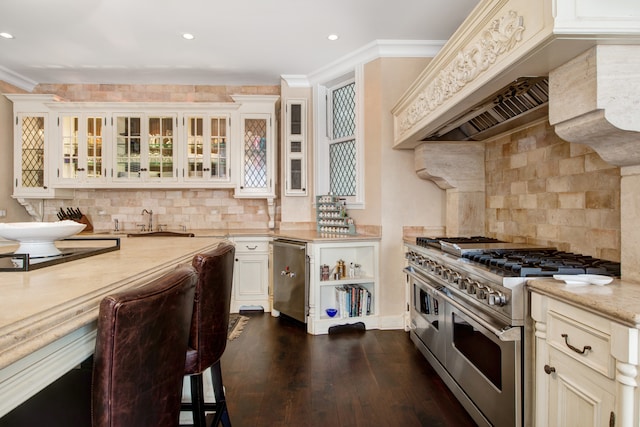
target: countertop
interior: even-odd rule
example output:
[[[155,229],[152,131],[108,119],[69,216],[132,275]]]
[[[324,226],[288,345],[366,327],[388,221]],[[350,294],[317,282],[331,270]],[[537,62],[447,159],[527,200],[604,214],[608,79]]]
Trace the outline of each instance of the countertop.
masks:
[[[308,242],[356,241],[369,240],[381,240],[379,235],[361,233],[354,235],[330,234],[320,233],[315,230],[302,229],[298,230],[294,229],[290,230],[270,229],[190,229],[185,232],[192,233],[197,237],[215,237],[222,238],[245,237],[260,237],[283,238]],[[127,232],[96,231],[89,233],[80,233],[89,236],[104,236],[108,235],[119,236],[126,236]],[[169,229],[169,231],[181,231]],[[135,230],[130,233],[137,233]]]
[[[96,321],[100,301],[108,294],[128,288],[139,286],[173,268],[180,263],[189,262],[195,254],[218,245],[223,240],[219,238],[192,238],[154,237],[150,245],[150,238],[131,238],[121,237],[120,250],[26,272],[0,272],[0,370],[36,350],[81,327]],[[18,246],[6,245],[1,248],[3,253],[12,252]],[[56,244],[77,247],[80,243],[67,241]]]
[[[602,286],[593,285],[573,286],[566,285],[563,281],[551,279],[543,279],[527,280],[527,286],[529,290],[549,296],[600,315],[611,320],[636,328],[640,328],[640,284],[619,280],[615,280],[610,284]]]

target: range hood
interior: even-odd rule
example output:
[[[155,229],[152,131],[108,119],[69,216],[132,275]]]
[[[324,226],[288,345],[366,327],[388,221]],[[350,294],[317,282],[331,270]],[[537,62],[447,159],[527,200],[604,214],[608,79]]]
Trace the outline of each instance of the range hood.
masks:
[[[423,141],[466,141],[471,140],[480,141],[546,116],[548,115],[549,88],[548,77],[525,77],[517,79],[479,103],[475,105],[466,112],[447,123],[423,139]]]
[[[640,1],[612,0],[605,2],[586,0],[482,0],[474,9],[440,51],[427,65],[393,107],[394,133],[393,149],[412,149],[431,141],[474,142],[481,141],[536,120],[536,113],[542,121],[547,109],[548,87],[553,98],[553,80],[549,86],[545,77],[552,71],[596,46],[640,44]],[[529,101],[530,94],[536,103],[522,107],[519,101]],[[532,80],[528,76],[542,77],[542,81]],[[531,83],[533,92],[526,91]]]

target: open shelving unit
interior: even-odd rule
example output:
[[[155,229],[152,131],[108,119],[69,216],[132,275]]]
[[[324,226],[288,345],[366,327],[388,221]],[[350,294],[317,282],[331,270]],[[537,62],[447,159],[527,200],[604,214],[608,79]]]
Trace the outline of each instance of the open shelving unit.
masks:
[[[379,311],[379,270],[378,264],[379,244],[377,240],[315,242],[308,244],[308,252],[310,256],[310,274],[308,332],[312,334],[325,334],[331,326],[363,322],[367,328],[377,328]],[[368,301],[357,310],[349,303],[341,305],[336,296],[336,289],[361,289]],[[344,278],[334,279],[335,267],[340,260],[345,262],[347,272]],[[351,263],[360,265],[360,275],[349,277],[349,268]],[[322,280],[322,266],[328,266],[331,272],[329,280]],[[335,317],[330,317],[325,311],[329,308],[339,309]]]

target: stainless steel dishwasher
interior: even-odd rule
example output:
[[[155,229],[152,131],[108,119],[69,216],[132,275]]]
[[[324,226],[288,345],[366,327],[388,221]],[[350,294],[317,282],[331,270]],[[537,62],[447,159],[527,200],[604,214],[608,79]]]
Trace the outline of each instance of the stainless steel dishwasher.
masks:
[[[273,248],[273,308],[282,314],[302,322],[307,323],[309,278],[308,270],[309,260],[306,251],[306,242],[282,239],[277,239],[272,242]]]

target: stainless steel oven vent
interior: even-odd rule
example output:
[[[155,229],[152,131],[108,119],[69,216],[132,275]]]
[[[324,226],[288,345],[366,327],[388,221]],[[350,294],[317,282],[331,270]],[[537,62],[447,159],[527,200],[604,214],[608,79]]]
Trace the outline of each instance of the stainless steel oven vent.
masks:
[[[433,141],[444,140],[451,141],[482,140],[548,115],[548,104],[549,96],[548,77],[524,77],[516,80],[506,87],[495,93],[460,116],[441,127],[437,131],[422,140],[426,141]]]

